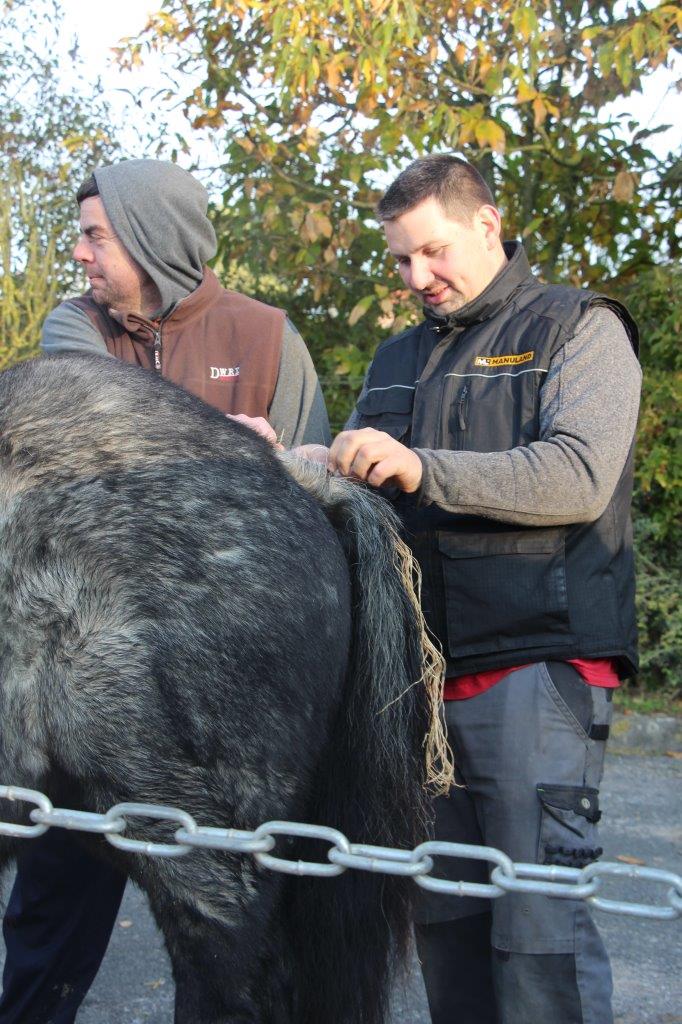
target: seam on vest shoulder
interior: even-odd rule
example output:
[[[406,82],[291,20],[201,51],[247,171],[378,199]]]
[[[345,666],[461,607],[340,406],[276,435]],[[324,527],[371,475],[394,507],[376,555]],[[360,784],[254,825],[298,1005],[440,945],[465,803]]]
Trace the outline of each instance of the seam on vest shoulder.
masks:
[[[538,309],[535,303],[540,300],[534,297],[528,304],[524,305],[519,304],[518,299],[514,299],[512,303],[516,312],[529,311],[534,315],[550,322],[558,327],[562,334],[567,335],[569,334],[567,327],[563,324],[559,317],[563,311],[559,312],[554,312],[550,309]],[[555,289],[560,289],[567,293],[591,295],[590,305],[594,297],[593,293],[561,285],[551,285],[545,287]]]

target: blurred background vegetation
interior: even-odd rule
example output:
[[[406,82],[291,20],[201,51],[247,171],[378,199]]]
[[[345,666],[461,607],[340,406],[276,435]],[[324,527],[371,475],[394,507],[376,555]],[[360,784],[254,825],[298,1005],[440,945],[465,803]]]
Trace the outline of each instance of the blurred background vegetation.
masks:
[[[61,28],[57,0],[0,0],[3,30],[0,51],[0,368],[36,352],[41,320],[58,301],[81,287],[70,258],[76,221],[74,190],[95,165],[121,156],[164,155],[191,167],[197,137],[209,133],[216,157],[207,179],[220,249],[214,267],[225,284],[286,308],[307,341],[322,380],[333,427],[342,427],[378,341],[420,317],[387,257],[372,209],[385,184],[407,161],[424,152],[456,151],[476,164],[497,195],[508,237],[522,237],[532,264],[544,279],[599,289],[625,301],[640,324],[645,381],[639,434],[634,515],[638,563],[642,667],[637,687],[670,698],[682,694],[682,609],[678,593],[682,570],[682,435],[679,412],[682,397],[680,231],[682,147],[660,150],[654,137],[665,127],[647,128],[625,113],[629,98],[658,67],[673,68],[681,50],[682,12],[678,4],[581,0],[278,0],[165,0],[140,37],[124,41],[116,52],[121,67],[135,67],[153,55],[164,60],[166,82],[149,103],[146,146],[127,153],[100,85],[85,79],[63,90],[55,41]],[[161,111],[182,105],[187,130],[164,138]],[[78,51],[69,58],[77,72]]]

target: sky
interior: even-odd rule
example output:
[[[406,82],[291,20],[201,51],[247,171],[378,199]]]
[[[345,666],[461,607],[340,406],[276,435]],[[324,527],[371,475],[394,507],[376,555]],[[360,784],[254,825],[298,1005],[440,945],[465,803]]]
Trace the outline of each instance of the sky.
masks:
[[[96,16],[83,17],[83,0],[61,0],[64,16],[64,46],[69,49],[74,35],[78,35],[80,55],[88,78],[101,77],[114,113],[121,113],[125,121],[141,124],[145,112],[133,104],[128,91],[136,92],[146,86],[158,89],[163,82],[161,61],[150,56],[141,70],[124,72],[111,65],[111,49],[122,37],[135,35],[143,29],[149,14],[160,6],[160,0],[115,0],[111,3],[96,5]],[[652,138],[648,143],[657,154],[662,155],[680,146],[682,139],[679,114],[682,98],[673,87],[674,79],[682,77],[682,60],[673,72],[661,67],[648,78],[643,94],[635,94],[613,106],[616,112],[628,112],[640,128],[671,124],[670,130]],[[211,166],[213,151],[204,143],[197,149],[193,148],[192,159]],[[187,125],[178,111],[174,125],[180,130]],[[188,158],[178,154],[178,162],[188,164]]]
[[[131,71],[122,70],[116,66],[112,50],[122,38],[139,34],[144,28],[150,13],[160,8],[160,0],[114,0],[110,3],[98,5],[96,17],[83,17],[83,0],[60,0],[64,16],[61,43],[64,53],[68,53],[77,37],[81,71],[87,80],[101,79],[116,124],[144,126],[145,110],[135,104],[133,97],[140,95],[145,88],[155,91],[165,85],[162,61],[154,53],[147,56],[142,67]],[[170,124],[179,130],[186,129],[187,123],[179,110]],[[127,149],[134,145],[135,135],[133,131],[124,142]],[[189,159],[179,154],[178,162],[188,164]],[[62,64],[68,67],[68,60]]]

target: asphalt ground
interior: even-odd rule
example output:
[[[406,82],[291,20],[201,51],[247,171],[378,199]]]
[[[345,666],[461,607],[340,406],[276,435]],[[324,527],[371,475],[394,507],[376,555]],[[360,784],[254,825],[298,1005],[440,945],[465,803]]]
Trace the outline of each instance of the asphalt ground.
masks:
[[[605,851],[603,860],[626,858],[682,874],[682,760],[664,756],[650,757],[609,755],[607,759],[601,801],[604,812],[601,839]],[[129,885],[106,958],[98,976],[78,1016],[78,1024],[171,1024],[173,1017],[173,985],[164,945],[141,893]],[[611,956],[614,979],[614,1007],[617,1024],[682,1024],[682,918],[664,923],[595,911],[595,917]],[[391,1024],[430,1024],[418,967],[413,963],[406,981],[397,986]],[[639,902],[655,902],[664,891],[660,886],[620,879],[605,886],[602,895]]]

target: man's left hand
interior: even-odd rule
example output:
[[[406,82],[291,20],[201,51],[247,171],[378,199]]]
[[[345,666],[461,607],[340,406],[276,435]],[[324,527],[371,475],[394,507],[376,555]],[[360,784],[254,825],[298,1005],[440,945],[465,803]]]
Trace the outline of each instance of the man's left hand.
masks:
[[[274,430],[267,420],[262,417],[250,417],[245,414],[225,414],[227,418],[231,419],[240,423],[266,439],[276,450],[284,450],[284,446],[279,443],[276,434]]]
[[[343,475],[354,477],[376,487],[390,482],[406,493],[413,493],[420,487],[422,476],[422,462],[415,453],[386,433],[372,428],[364,428],[358,430],[344,431],[335,438],[330,449],[328,464],[331,471],[335,470]]]

